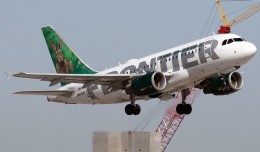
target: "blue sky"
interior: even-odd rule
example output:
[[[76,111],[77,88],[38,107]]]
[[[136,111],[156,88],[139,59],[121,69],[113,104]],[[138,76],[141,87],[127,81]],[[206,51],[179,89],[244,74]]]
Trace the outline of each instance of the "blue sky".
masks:
[[[24,0],[26,1],[11,0],[1,1],[0,10],[1,25],[0,32],[1,50],[0,85],[1,98],[0,107],[0,151],[10,152],[17,151],[33,152],[38,151],[60,151],[67,152],[74,151],[81,152],[92,151],[92,131],[126,131],[135,129],[142,120],[147,119],[152,121],[145,131],[154,131],[163,115],[152,113],[148,119],[146,115],[152,111],[162,110],[154,107],[158,104],[159,100],[152,100],[148,102],[139,102],[142,107],[141,115],[134,117],[126,116],[124,112],[125,104],[111,105],[67,105],[47,102],[46,97],[14,95],[12,93],[19,90],[42,90],[58,88],[49,88],[48,83],[35,80],[12,78],[9,82],[3,72],[42,72],[51,73],[55,72],[44,40],[41,31],[41,27],[51,24],[85,62],[95,69],[100,70],[117,65],[119,61],[123,63],[132,58],[138,58],[188,42],[198,39],[202,33],[204,25],[211,10],[214,0],[190,1],[174,1],[136,0],[128,1],[112,0],[108,1],[102,0],[91,1],[87,0],[66,2],[46,0],[42,1]],[[180,152],[193,151],[207,152],[232,151],[240,152],[249,151],[259,151],[260,127],[260,105],[258,97],[259,90],[258,83],[260,73],[258,69],[259,61],[259,52],[253,59],[238,71],[244,72],[244,87],[238,92],[228,96],[199,95],[194,105],[192,114],[186,117],[167,150]],[[247,40],[253,43],[259,48],[260,44],[259,34],[260,14],[257,14],[232,28],[232,32],[242,36]],[[224,2],[224,9],[227,14],[245,7],[257,1],[248,2]],[[204,33],[208,35],[214,33],[219,25],[220,20],[218,11],[211,28]],[[228,16],[230,20],[239,14],[239,13]]]

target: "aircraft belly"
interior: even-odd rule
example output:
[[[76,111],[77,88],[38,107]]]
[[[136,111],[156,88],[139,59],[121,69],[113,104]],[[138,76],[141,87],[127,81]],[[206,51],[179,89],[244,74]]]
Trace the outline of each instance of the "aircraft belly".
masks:
[[[177,90],[183,88],[183,86],[186,86],[191,83],[189,74],[187,70],[182,70],[174,73],[172,78],[169,81],[168,79],[168,83],[165,89],[163,90]]]

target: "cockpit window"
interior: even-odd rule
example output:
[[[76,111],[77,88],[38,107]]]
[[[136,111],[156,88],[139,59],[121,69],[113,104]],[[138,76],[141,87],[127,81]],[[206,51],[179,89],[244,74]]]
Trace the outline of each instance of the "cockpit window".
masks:
[[[226,45],[227,41],[228,40],[224,40],[222,43],[222,45]]]
[[[241,38],[234,38],[235,43],[236,42],[240,42],[244,40]]]
[[[245,39],[241,38],[232,38],[234,39],[230,38],[232,39],[227,39],[222,42],[222,45],[226,45],[234,42],[238,42],[247,41]]]
[[[233,42],[235,41],[233,39],[229,39],[227,43],[228,44],[232,43]]]

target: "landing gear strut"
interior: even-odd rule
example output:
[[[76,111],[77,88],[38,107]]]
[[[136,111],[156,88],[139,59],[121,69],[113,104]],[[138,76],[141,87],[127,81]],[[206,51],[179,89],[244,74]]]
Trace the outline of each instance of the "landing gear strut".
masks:
[[[140,105],[136,104],[135,103],[135,98],[134,100],[135,96],[134,95],[130,95],[131,104],[127,104],[125,108],[125,113],[128,115],[139,115],[141,111],[141,109]]]
[[[192,112],[192,108],[190,104],[188,104],[185,102],[186,98],[190,93],[190,89],[188,88],[189,89],[185,89],[181,91],[182,97],[182,103],[177,105],[176,110],[177,113],[181,115],[183,114],[187,114],[187,115],[191,113]]]

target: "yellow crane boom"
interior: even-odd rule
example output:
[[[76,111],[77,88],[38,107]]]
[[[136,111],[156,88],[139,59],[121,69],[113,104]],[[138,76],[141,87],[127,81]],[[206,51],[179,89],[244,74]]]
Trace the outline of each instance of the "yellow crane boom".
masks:
[[[220,13],[222,22],[222,26],[220,26],[220,28],[218,32],[220,34],[226,33],[230,33],[230,28],[235,25],[245,20],[251,16],[256,13],[260,10],[260,2],[259,2],[255,4],[246,11],[230,22],[228,21],[221,4],[220,1],[221,0],[216,0],[216,4]]]
[[[223,24],[223,26],[225,26],[229,27],[229,23],[223,9],[221,4],[220,1],[221,0],[216,0],[216,4],[218,8],[219,12],[220,13]]]

